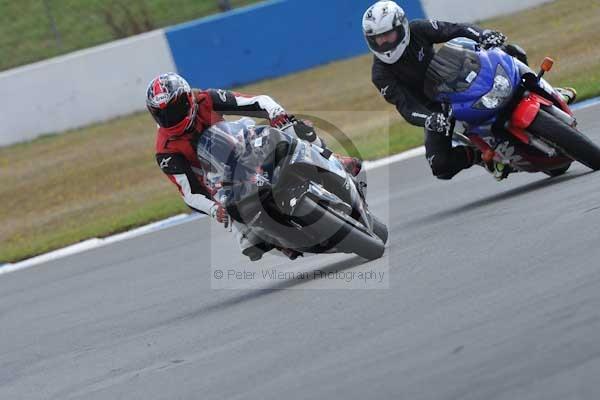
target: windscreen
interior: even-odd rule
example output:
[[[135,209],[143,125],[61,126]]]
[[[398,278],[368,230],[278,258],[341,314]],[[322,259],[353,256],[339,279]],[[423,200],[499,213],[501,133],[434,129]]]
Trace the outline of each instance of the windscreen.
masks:
[[[255,191],[259,187],[269,184],[272,177],[276,154],[276,145],[285,138],[283,134],[276,130],[268,127],[251,125],[243,120],[236,122],[223,122],[206,129],[199,138],[197,146],[197,154],[203,166],[206,181],[209,187],[217,192],[226,187],[233,189],[227,194],[235,200],[239,201]]]
[[[222,182],[243,181],[248,180],[257,161],[253,158],[249,142],[255,134],[253,127],[240,122],[221,122],[205,130],[199,138],[197,146],[197,154],[205,170],[207,184],[213,188],[219,188]]]

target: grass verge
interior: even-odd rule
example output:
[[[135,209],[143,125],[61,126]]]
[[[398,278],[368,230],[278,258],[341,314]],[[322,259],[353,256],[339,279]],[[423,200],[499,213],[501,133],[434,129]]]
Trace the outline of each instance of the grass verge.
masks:
[[[59,135],[44,137],[34,141],[0,149],[0,263],[16,261],[92,237],[109,235],[186,211],[173,185],[166,180],[154,162],[153,144],[155,131],[151,118],[144,113],[134,115]],[[370,81],[371,56],[363,56],[285,77],[248,86],[239,89],[251,93],[269,93],[293,112],[317,115],[326,110],[337,126],[343,130],[366,159],[378,158],[422,144],[422,131],[405,124],[392,107],[382,100]],[[527,49],[532,63],[537,63],[547,55],[556,58],[556,67],[547,77],[556,85],[572,85],[578,89],[582,98],[600,95],[600,47],[594,45],[600,41],[600,4],[595,0],[579,0],[577,8],[568,0],[560,0],[520,14],[484,22],[483,26],[501,29],[513,41]]]
[[[203,17],[218,12],[218,0],[202,0],[198,1],[182,0],[136,0],[132,1],[120,0],[19,0],[0,0],[0,47],[3,55],[0,59],[0,71],[66,53],[148,31]],[[231,0],[231,6],[238,7],[253,3],[259,0]]]

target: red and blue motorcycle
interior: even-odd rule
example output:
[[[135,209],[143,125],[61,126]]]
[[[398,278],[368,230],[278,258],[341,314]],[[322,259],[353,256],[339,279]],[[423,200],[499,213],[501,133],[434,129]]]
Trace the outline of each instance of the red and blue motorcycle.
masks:
[[[511,171],[543,172],[551,176],[557,176],[565,173],[573,161],[577,161],[594,170],[600,169],[600,148],[577,129],[577,122],[572,111],[560,95],[542,76],[552,68],[553,62],[550,58],[545,58],[540,72],[536,74],[527,65],[498,48],[485,50],[469,39],[457,39],[446,44],[437,52],[428,69],[425,90],[430,98],[447,106],[447,113],[453,123],[451,131],[454,140],[466,145],[478,147],[482,154],[483,162],[488,164],[495,162],[509,166]],[[465,127],[464,133],[454,133],[456,121]]]

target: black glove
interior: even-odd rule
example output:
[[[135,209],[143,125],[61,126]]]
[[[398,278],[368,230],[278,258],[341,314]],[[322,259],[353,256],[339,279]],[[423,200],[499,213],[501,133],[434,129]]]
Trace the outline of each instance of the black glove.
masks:
[[[314,126],[308,121],[303,120],[299,120],[293,115],[284,114],[271,121],[271,126],[272,126],[278,129],[285,129],[289,127],[289,126],[293,126],[295,132],[298,138],[305,140],[309,142],[314,142],[318,137],[315,130]]]
[[[451,125],[450,121],[448,119],[444,114],[440,113],[433,113],[426,119],[425,124],[425,129],[431,132],[447,136],[449,132]]]
[[[484,30],[480,37],[480,43],[484,49],[488,49],[496,47],[500,47],[506,43],[507,37],[503,34],[501,32],[489,30]]]
[[[314,126],[308,121],[302,120],[298,120],[292,116],[293,126],[294,124],[294,130],[296,134],[300,139],[305,140],[309,142],[313,142],[317,139],[317,135]]]

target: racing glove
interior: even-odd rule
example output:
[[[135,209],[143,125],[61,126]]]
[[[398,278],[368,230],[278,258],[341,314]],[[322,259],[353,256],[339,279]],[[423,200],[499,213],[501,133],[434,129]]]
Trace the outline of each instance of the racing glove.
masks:
[[[284,130],[292,126],[297,137],[308,142],[313,143],[318,139],[315,129],[311,122],[306,120],[299,120],[293,115],[282,114],[276,118],[271,121],[271,126],[281,130]],[[325,147],[321,140],[316,144],[321,146],[319,147]]]
[[[449,132],[451,125],[450,121],[448,119],[444,114],[440,113],[433,113],[426,119],[425,124],[425,129],[431,132],[447,136]]]
[[[310,121],[304,120],[298,120],[293,116],[291,116],[294,128],[295,133],[300,139],[305,140],[312,143],[318,138],[314,127]]]
[[[221,205],[217,203],[215,203],[210,209],[210,216],[215,219],[218,223],[223,224],[225,228],[228,228],[230,224],[230,219],[228,214],[225,208]]]
[[[480,43],[484,49],[488,49],[496,47],[500,47],[506,43],[507,37],[500,32],[491,30],[484,30],[480,36]]]

